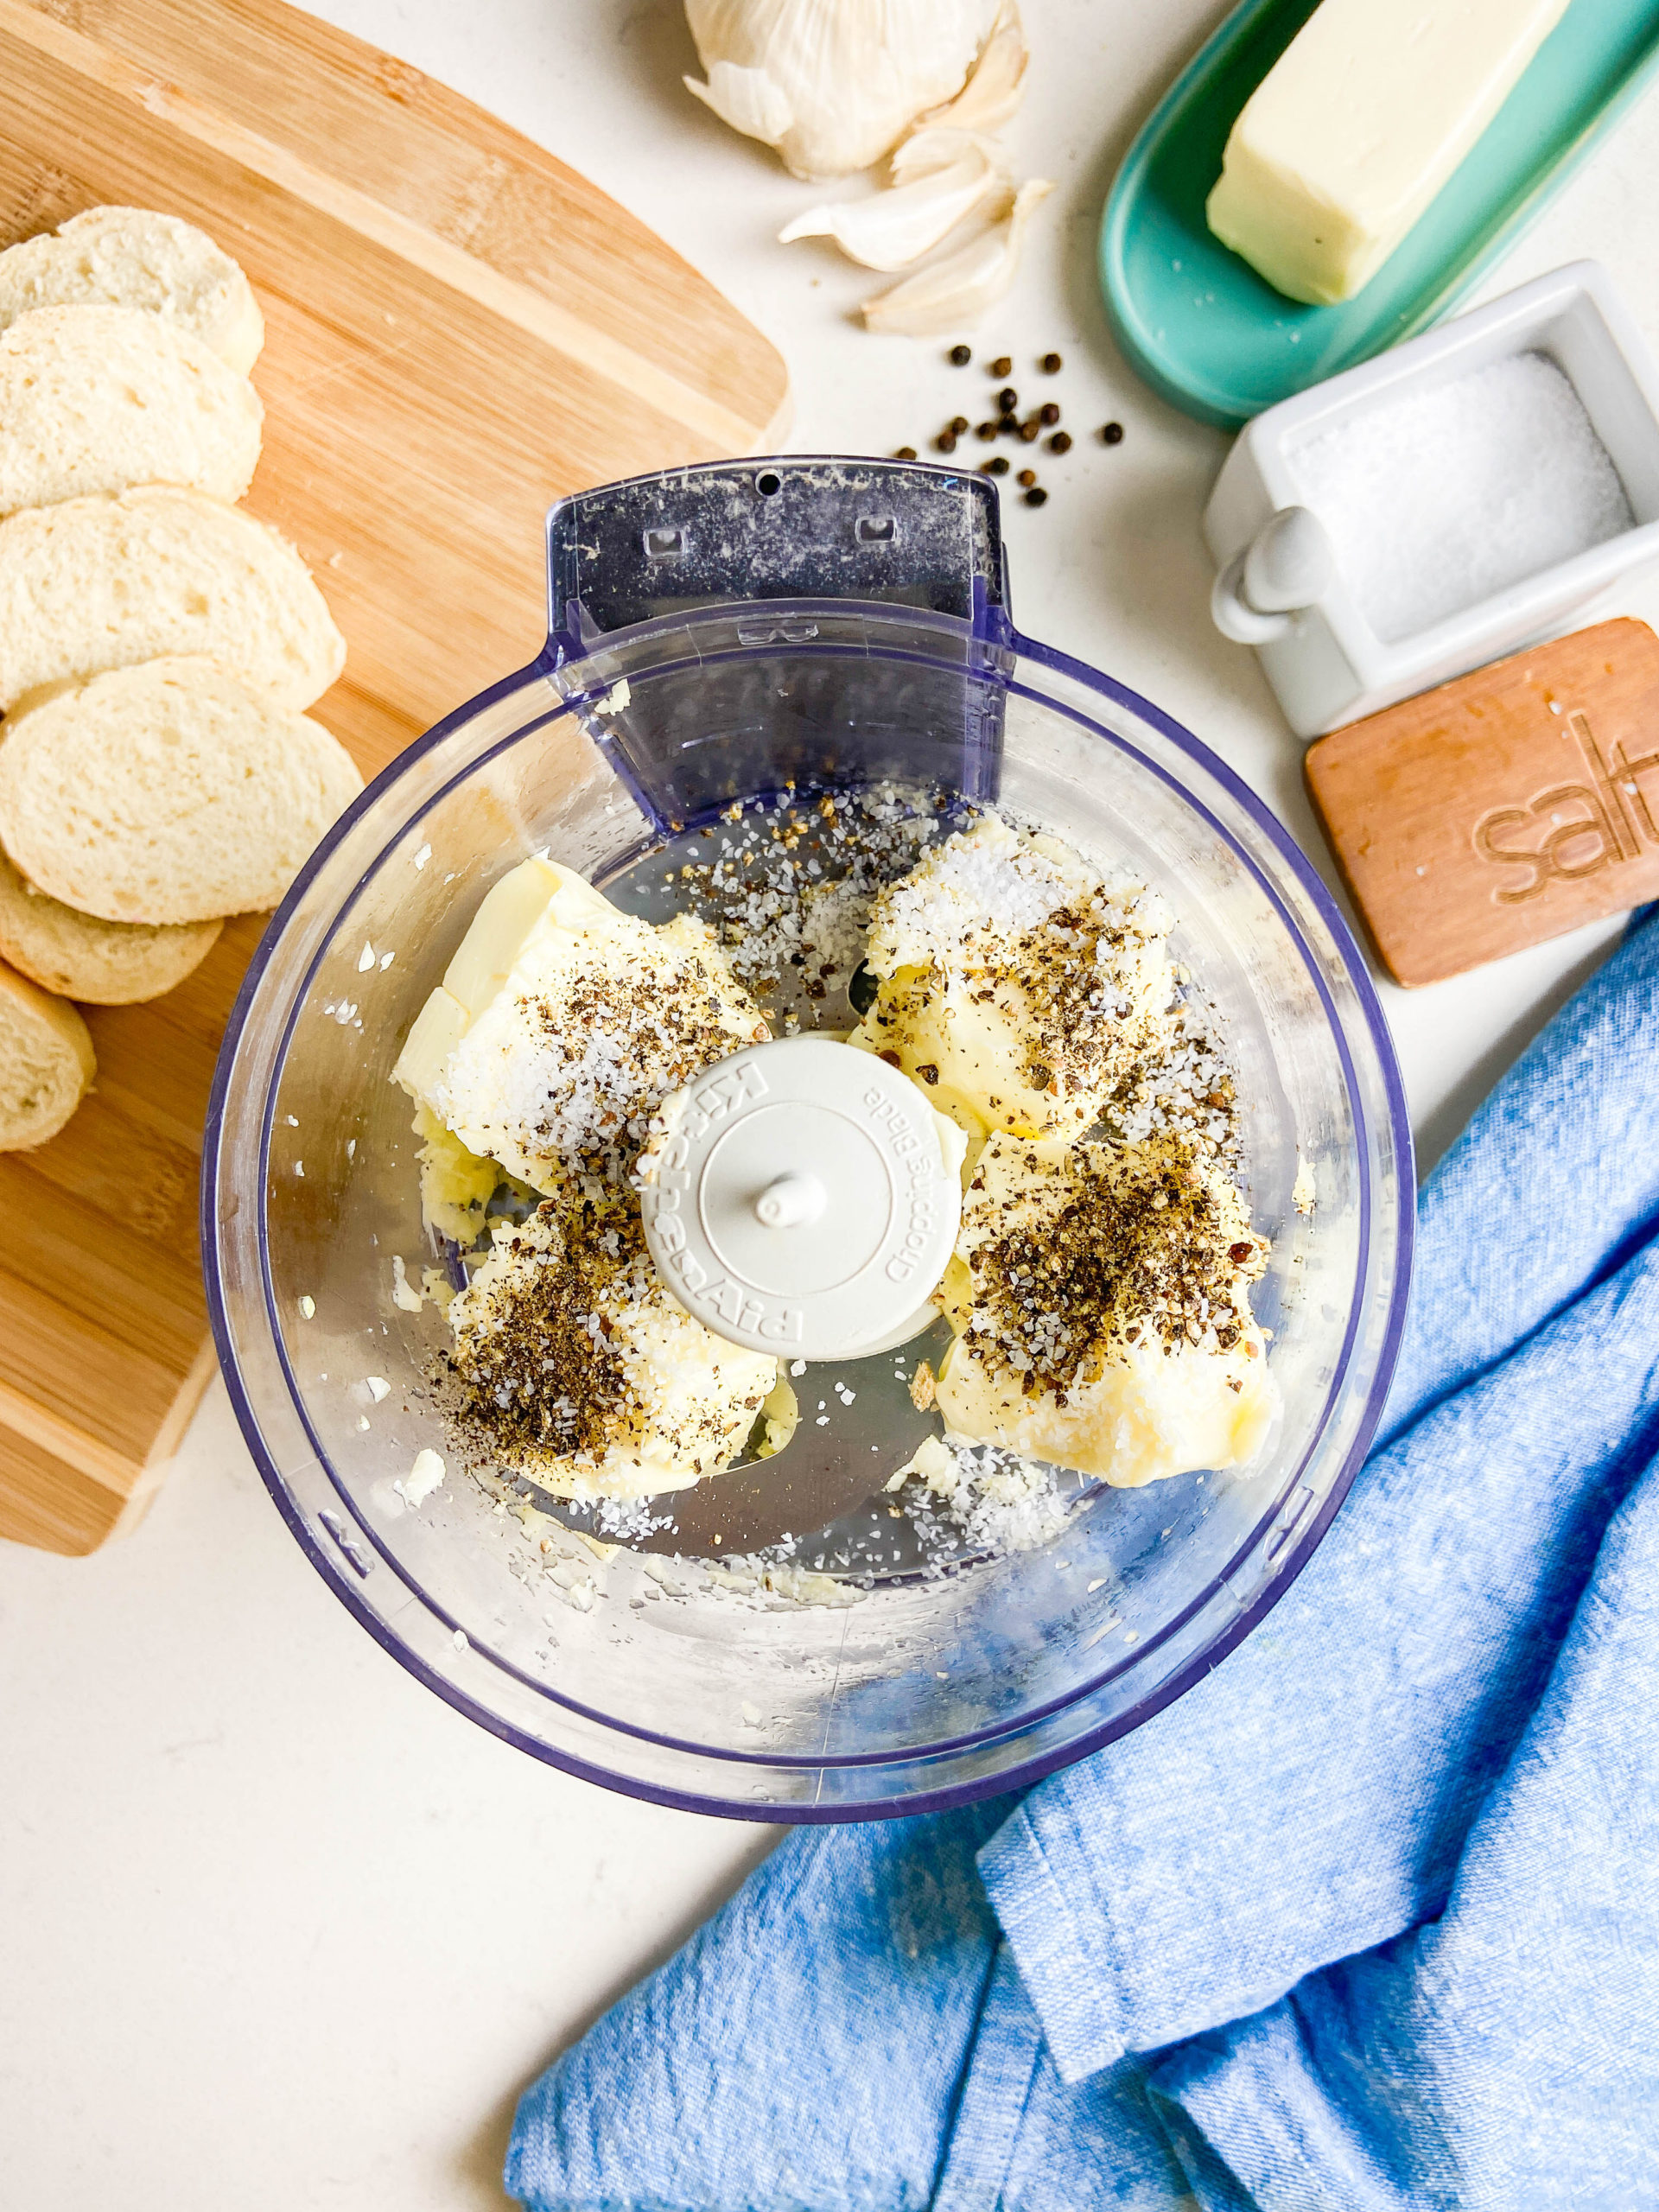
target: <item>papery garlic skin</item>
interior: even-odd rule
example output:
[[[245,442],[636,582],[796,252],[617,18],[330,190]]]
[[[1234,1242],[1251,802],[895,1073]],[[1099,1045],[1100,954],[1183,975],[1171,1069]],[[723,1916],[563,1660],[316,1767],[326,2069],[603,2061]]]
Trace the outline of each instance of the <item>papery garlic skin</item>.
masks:
[[[1034,207],[1055,188],[1051,181],[1032,178],[1020,187],[1006,219],[980,231],[955,252],[921,268],[884,293],[863,302],[861,311],[866,325],[871,331],[908,335],[935,335],[967,327],[1007,294],[1016,274],[1026,229]]]
[[[819,206],[796,218],[778,234],[782,244],[809,237],[830,236],[849,258],[877,270],[894,271],[906,267],[940,244],[957,226],[977,213],[992,220],[1007,213],[1013,201],[1012,174],[1004,150],[992,141],[963,131],[934,128],[907,140],[893,159],[893,186],[858,201]]]
[[[686,86],[733,128],[776,148],[791,173],[805,179],[833,178],[866,168],[887,155],[923,115],[957,99],[1003,22],[997,0],[686,0],[686,16],[709,81],[685,79]]]
[[[946,106],[923,117],[925,125],[949,127],[980,132],[993,132],[1011,118],[1023,99],[1029,54],[1016,0],[1002,0],[992,32],[962,92]]]
[[[684,86],[732,128],[770,145],[777,145],[791,127],[794,114],[786,96],[765,71],[721,60],[707,65],[709,82],[702,83],[686,76]]]

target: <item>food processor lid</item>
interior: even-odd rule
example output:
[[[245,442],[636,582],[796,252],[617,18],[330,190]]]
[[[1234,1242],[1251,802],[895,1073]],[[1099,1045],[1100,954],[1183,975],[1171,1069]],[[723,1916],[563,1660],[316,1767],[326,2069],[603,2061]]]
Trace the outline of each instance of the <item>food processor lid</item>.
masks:
[[[930,1313],[923,1312],[951,1255],[960,1219],[963,1133],[932,1108],[922,1089],[895,1066],[836,1039],[807,1035],[762,1044],[738,1053],[665,1103],[658,1132],[638,1168],[645,1239],[658,1269],[681,1304],[717,1333],[753,1351],[813,1359],[867,1355],[906,1339]]]

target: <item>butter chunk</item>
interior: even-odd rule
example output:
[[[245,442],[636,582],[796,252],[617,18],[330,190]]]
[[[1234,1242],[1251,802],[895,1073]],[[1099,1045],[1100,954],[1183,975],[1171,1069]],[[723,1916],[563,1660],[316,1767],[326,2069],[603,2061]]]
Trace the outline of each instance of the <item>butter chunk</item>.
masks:
[[[417,1108],[413,1124],[414,1132],[423,1141],[419,1155],[423,1217],[426,1224],[465,1249],[475,1243],[485,1223],[486,1208],[498,1186],[500,1173],[495,1162],[474,1155],[424,1107]]]
[[[481,903],[443,978],[415,1020],[393,1076],[467,1156],[498,1163],[519,1180],[548,1195],[560,1194],[569,1173],[624,1173],[664,1098],[709,1066],[768,1033],[707,925],[686,914],[657,926],[620,910],[570,869],[534,858],[505,874]]]
[[[963,1210],[958,1243],[939,1294],[955,1335],[938,1376],[937,1402],[950,1433],[1130,1488],[1190,1471],[1243,1465],[1260,1452],[1278,1402],[1262,1333],[1250,1312],[1249,1288],[1264,1270],[1268,1245],[1251,1230],[1242,1193],[1169,1135],[1129,1147],[1018,1139],[996,1132],[982,1150]]]
[[[995,1127],[1026,1135],[1079,1134],[1105,1111],[1147,1048],[1167,1033],[1173,984],[1165,944],[1172,919],[1163,902],[1136,880],[1109,880],[1059,840],[1015,830],[989,813],[934,848],[908,875],[886,888],[874,902],[867,963],[878,980],[877,997],[849,1041],[897,1065],[975,1141]]]
[[[1286,296],[1310,304],[1333,304],[1355,296],[1395,249],[1481,136],[1566,8],[1567,0],[1323,0],[1235,121],[1206,212],[1211,231]]]
[[[718,1338],[682,1306],[658,1275],[644,1244],[637,1201],[626,1190],[585,1198],[569,1189],[522,1222],[494,1224],[490,1255],[447,1308],[454,1342],[453,1365],[471,1436],[498,1465],[525,1476],[555,1497],[635,1499],[689,1487],[739,1457],[760,1413],[780,1414],[779,1362]]]

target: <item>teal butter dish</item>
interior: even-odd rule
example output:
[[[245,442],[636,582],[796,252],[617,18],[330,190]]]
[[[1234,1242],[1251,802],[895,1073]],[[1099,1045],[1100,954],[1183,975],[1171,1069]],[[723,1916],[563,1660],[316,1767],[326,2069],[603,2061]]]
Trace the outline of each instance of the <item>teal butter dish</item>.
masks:
[[[1187,414],[1228,429],[1416,334],[1462,299],[1644,89],[1659,65],[1659,0],[1573,0],[1484,135],[1401,245],[1356,298],[1334,307],[1307,307],[1282,296],[1208,231],[1204,210],[1233,123],[1245,102],[1314,10],[1318,0],[1243,0],[1176,80],[1139,134],[1115,179],[1103,214],[1100,274],[1113,332],[1130,364],[1162,396]]]

